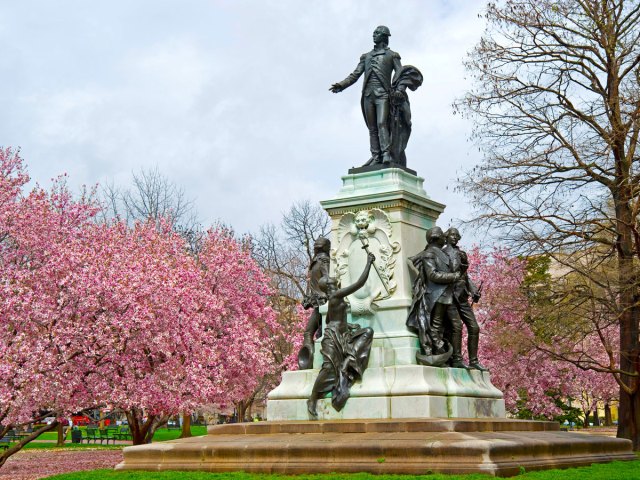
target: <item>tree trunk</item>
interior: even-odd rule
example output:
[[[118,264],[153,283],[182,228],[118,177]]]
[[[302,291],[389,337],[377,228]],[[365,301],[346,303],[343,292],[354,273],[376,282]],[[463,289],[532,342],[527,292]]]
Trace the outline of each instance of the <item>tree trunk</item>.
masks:
[[[246,411],[246,405],[244,401],[239,401],[236,405],[237,417],[237,421],[240,422],[244,422],[244,419]]]
[[[633,444],[633,450],[640,450],[640,441],[638,437],[638,427],[640,424],[640,396],[637,390],[633,394],[629,394],[621,388],[620,393],[618,426],[617,433],[617,438],[626,438],[632,440]]]
[[[634,234],[632,227],[636,221],[630,207],[633,197],[630,191],[628,172],[619,175],[620,186],[616,196],[614,192],[618,237],[616,243],[616,248],[618,256],[618,276],[620,288],[620,307],[623,311],[620,315],[620,370],[629,374],[620,374],[620,385],[619,416],[617,436],[632,440],[634,450],[640,450],[640,393],[639,389],[640,359],[639,331],[640,315],[640,275],[634,262]]]
[[[152,420],[147,429],[145,439],[145,443],[151,443],[154,435],[157,429],[163,425],[167,423],[170,417],[171,416],[167,415],[160,417],[154,415]]]
[[[132,438],[133,445],[141,445],[146,443],[150,443],[158,424],[154,426],[154,422],[156,419],[156,415],[149,415],[146,420],[143,420],[143,412],[139,409],[133,408],[125,413],[126,414]]]
[[[584,410],[584,419],[583,426],[584,428],[588,428],[589,426],[589,421],[590,411],[588,410]]]
[[[38,437],[42,434],[53,430],[57,428],[58,424],[57,420],[49,424],[44,426],[39,429],[35,430],[28,436],[22,438],[19,442],[15,442],[11,444],[9,448],[1,452],[0,453],[0,470],[4,464],[5,464],[9,457],[21,450],[24,446]],[[5,430],[10,430],[7,426]]]
[[[607,426],[612,426],[613,424],[611,410],[609,403],[605,403],[604,410],[605,416],[604,425]]]
[[[593,425],[596,426],[600,426],[600,419],[599,419],[597,407],[596,408],[593,413]]]
[[[192,436],[191,429],[191,415],[187,413],[183,413],[182,416],[182,429],[181,434],[179,438],[188,438]]]
[[[56,446],[59,447],[63,447],[64,445],[65,439],[64,426],[60,422],[56,428],[57,432],[57,441]]]

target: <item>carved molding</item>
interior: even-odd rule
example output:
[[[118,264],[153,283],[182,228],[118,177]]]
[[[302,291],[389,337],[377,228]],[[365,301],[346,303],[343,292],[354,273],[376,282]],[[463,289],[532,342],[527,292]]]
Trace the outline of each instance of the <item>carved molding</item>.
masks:
[[[373,203],[368,205],[369,209],[379,209],[384,210],[397,209],[401,209],[425,215],[431,218],[437,218],[441,212],[434,208],[430,208],[405,200],[394,200],[390,201],[386,201]],[[349,206],[350,207],[325,207],[331,218],[353,212],[353,207]]]

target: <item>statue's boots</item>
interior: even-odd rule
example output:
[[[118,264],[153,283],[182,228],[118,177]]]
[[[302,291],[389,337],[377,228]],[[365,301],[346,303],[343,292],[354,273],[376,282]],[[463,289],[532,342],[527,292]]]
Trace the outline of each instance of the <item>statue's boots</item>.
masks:
[[[298,354],[298,365],[300,370],[310,369],[313,368],[313,362],[315,347],[312,334],[305,332],[304,335],[303,344]]]
[[[479,362],[478,356],[478,352],[479,334],[469,334],[468,337],[469,366],[469,368],[482,371],[488,371],[488,369]]]
[[[453,353],[450,360],[450,366],[453,368],[463,368],[467,369],[470,367],[463,362],[462,353],[462,335],[452,335],[451,341],[453,349]]]
[[[382,163],[386,165],[393,163],[393,159],[390,153],[385,151],[382,156]]]

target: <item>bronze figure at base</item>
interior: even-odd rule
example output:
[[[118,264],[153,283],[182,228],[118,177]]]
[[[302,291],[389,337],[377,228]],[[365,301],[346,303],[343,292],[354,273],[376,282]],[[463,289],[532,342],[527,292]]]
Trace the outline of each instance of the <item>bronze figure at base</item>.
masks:
[[[317,417],[317,400],[330,393],[332,397],[332,405],[337,411],[341,410],[349,397],[349,390],[355,381],[361,378],[363,372],[367,366],[373,338],[373,330],[369,328],[362,328],[356,324],[347,323],[347,313],[348,305],[344,298],[360,289],[365,284],[375,257],[370,252],[367,257],[367,264],[359,279],[352,285],[339,289],[336,280],[330,277],[323,278],[320,282],[320,286],[326,293],[328,304],[328,310],[326,318],[326,326],[321,345],[321,353],[323,357],[323,363],[314,384],[311,396],[307,403],[309,413],[313,418]]]
[[[416,278],[413,284],[413,298],[406,326],[419,335],[420,349],[416,356],[417,364],[428,366],[462,368],[471,368],[483,371],[487,370],[478,360],[479,327],[469,301],[470,295],[475,303],[480,299],[480,291],[468,276],[468,256],[456,245],[461,238],[457,229],[450,228],[445,235],[439,227],[435,226],[428,230],[426,235],[427,243],[425,250],[410,258],[408,263]],[[469,366],[463,362],[462,351],[462,324],[467,327],[468,338]]]
[[[330,260],[329,255],[331,244],[327,238],[319,237],[314,243],[314,256],[309,266],[307,292],[303,300],[302,304],[305,309],[313,309],[304,332],[303,345],[298,354],[298,365],[301,370],[313,368],[314,349],[314,339],[317,334],[318,338],[322,333],[322,318],[319,309],[327,300],[326,294],[320,288],[319,283],[322,278],[329,276]]]

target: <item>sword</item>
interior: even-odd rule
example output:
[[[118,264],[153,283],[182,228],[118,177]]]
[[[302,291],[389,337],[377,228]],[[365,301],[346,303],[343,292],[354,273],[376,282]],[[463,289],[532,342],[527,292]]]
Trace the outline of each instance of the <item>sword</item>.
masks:
[[[377,274],[387,293],[387,295],[391,295],[391,294],[385,280],[383,278],[379,271],[377,266],[374,261],[372,265]],[[370,252],[368,248],[369,244],[367,238],[360,234],[358,234],[358,238],[359,238],[363,246],[362,248],[366,251],[367,254],[371,253]]]

